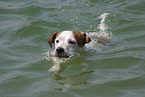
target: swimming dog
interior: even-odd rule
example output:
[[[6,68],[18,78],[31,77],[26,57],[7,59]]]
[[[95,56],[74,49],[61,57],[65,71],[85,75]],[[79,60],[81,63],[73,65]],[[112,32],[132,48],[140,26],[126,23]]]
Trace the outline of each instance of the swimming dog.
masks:
[[[48,42],[52,48],[52,43],[55,43],[55,49],[53,53],[54,56],[61,58],[66,58],[70,56],[80,48],[84,47],[85,44],[90,42],[91,40],[89,36],[85,33],[84,32],[68,31],[63,31],[61,32],[57,32],[53,34],[48,38]]]

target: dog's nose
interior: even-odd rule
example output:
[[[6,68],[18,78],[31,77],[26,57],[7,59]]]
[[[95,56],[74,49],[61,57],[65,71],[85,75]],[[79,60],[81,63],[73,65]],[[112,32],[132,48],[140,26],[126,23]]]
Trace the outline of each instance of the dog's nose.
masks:
[[[64,51],[64,49],[60,47],[59,47],[56,49],[57,53],[63,53]]]

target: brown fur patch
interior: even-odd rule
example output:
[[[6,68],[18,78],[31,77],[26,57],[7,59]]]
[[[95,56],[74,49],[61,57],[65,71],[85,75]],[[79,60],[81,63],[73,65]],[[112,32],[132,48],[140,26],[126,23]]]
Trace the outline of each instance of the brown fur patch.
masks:
[[[52,47],[52,43],[54,43],[55,39],[62,33],[60,32],[55,32],[55,33],[51,35],[48,39],[48,43],[50,44],[50,47]]]
[[[79,32],[81,33],[74,31],[73,32],[74,36],[80,48],[81,47],[82,47],[86,44],[84,43],[89,43],[91,41],[89,37],[83,32]]]

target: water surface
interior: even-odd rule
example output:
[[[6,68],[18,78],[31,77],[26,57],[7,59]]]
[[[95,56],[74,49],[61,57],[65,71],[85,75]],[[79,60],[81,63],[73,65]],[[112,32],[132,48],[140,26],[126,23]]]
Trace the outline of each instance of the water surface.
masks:
[[[145,4],[144,0],[97,0],[28,0],[30,1],[22,0],[1,0],[0,3],[0,69],[0,91],[1,97],[73,97],[144,97],[145,93],[145,25]],[[104,36],[108,33],[113,33],[109,36],[111,45],[101,45],[99,44],[93,45],[93,48],[86,51],[86,53],[74,56],[74,57],[61,64],[61,69],[55,74],[49,73],[48,71],[54,64],[54,60],[52,59],[49,60],[45,57],[48,50],[52,52],[54,48],[50,48],[47,42],[48,37],[55,32],[66,30],[78,31],[82,31],[88,33],[101,33],[100,26],[102,19],[98,17],[105,13],[109,13],[106,18],[104,22],[106,27],[103,34]]]

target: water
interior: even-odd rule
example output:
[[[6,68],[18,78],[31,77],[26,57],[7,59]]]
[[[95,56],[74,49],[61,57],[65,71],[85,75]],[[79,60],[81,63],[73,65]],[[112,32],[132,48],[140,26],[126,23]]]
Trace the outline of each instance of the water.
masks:
[[[144,97],[145,93],[145,31],[145,1],[141,0],[105,0],[28,0],[30,1],[22,0],[1,0],[0,3],[0,97],[73,97]],[[91,34],[94,33],[101,36],[109,38],[111,43],[109,45],[93,44],[84,52],[75,55],[71,58],[60,65],[60,70],[55,74],[47,72],[55,63],[51,55],[46,59],[46,54],[48,50],[52,52],[54,48],[50,48],[47,42],[48,37],[55,32],[62,31],[64,30],[81,31]],[[104,20],[100,16],[106,13],[108,13]]]

